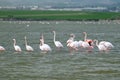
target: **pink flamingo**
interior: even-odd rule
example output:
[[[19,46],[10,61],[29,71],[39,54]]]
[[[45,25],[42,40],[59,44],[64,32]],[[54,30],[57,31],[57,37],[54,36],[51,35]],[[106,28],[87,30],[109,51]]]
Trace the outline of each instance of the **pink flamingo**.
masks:
[[[84,40],[86,43],[87,41],[89,45],[92,46],[93,46],[93,40],[91,39],[87,39],[87,33],[85,32],[83,32],[84,36]]]

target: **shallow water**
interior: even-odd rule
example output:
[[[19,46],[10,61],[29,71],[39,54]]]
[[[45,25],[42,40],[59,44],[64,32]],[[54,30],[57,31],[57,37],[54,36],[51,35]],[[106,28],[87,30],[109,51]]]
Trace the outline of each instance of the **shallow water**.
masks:
[[[90,22],[69,21],[16,21],[0,21],[0,37],[1,37],[0,41],[0,45],[4,46],[7,50],[4,52],[0,52],[0,80],[119,80],[120,78],[120,48],[120,21],[110,21]],[[115,47],[114,49],[109,52],[105,53],[104,52],[102,53],[98,51],[97,47],[95,47],[94,51],[90,53],[85,51],[82,51],[74,52],[71,54],[66,46],[66,42],[69,37],[69,34],[74,33],[76,36],[75,40],[83,40],[83,36],[82,32],[84,32],[85,30],[88,34],[88,37],[92,39],[98,39],[99,41],[104,40],[110,41]],[[53,51],[45,54],[41,52],[39,48],[39,40],[40,36],[42,33],[44,34],[45,42],[46,43],[50,45]],[[64,47],[61,51],[56,50],[56,49],[53,43],[53,35],[52,31],[55,30],[57,34],[56,39],[61,41],[63,43]],[[34,52],[27,52],[25,51],[24,36],[27,36],[28,43],[34,48]],[[20,53],[15,52],[13,46],[13,38],[17,39],[17,44],[22,47],[22,52]]]

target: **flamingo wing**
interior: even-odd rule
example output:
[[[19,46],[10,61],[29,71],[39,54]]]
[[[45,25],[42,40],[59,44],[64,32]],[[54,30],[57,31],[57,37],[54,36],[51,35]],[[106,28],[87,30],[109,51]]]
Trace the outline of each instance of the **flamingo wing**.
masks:
[[[20,47],[20,46],[17,45],[14,47],[16,51],[22,51]]]
[[[61,48],[59,47],[63,47],[62,43],[59,41],[55,41],[55,46]]]
[[[99,42],[99,45],[105,45],[103,44],[107,41],[103,41]]]
[[[51,51],[52,50],[50,46],[48,44],[44,44],[43,47],[44,50],[47,51]]]
[[[0,46],[0,51],[4,51],[6,49],[2,46]]]
[[[106,51],[107,50],[105,46],[103,45],[98,45],[99,52],[100,51]]]
[[[108,49],[110,49],[114,48],[113,44],[109,42],[105,42],[104,46],[105,45]]]
[[[82,45],[83,48],[89,48],[90,46],[87,42],[83,42]]]
[[[83,41],[81,39],[78,43],[81,48],[82,46]]]
[[[31,46],[27,45],[26,48],[27,51],[34,51],[34,50]]]

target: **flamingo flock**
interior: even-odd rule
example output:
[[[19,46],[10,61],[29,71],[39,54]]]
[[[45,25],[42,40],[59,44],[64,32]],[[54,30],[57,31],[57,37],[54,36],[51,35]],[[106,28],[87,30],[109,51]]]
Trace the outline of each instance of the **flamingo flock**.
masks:
[[[74,42],[75,35],[73,34],[71,34],[69,39],[67,41],[67,46],[69,47],[70,51],[75,51],[79,50],[79,48],[85,49],[86,51],[90,52],[95,48],[93,47],[97,46],[99,51],[102,52],[107,52],[112,49],[114,48],[113,44],[107,41],[103,41],[99,42],[99,43],[98,45],[98,40],[94,39],[96,40],[88,39],[87,38],[87,33],[85,32],[83,32],[84,36],[84,40],[82,41],[83,40],[75,41]],[[95,45],[93,44],[96,43]]]
[[[68,48],[70,52],[77,51],[79,51],[81,49],[89,52],[93,51],[94,47],[96,46],[100,52],[107,52],[114,48],[113,44],[108,41],[100,41],[99,43],[97,39],[92,40],[94,39],[91,39],[87,38],[87,33],[85,32],[83,32],[84,37],[83,40],[76,41],[75,38],[75,34],[70,34],[70,38],[66,41],[66,45]],[[39,49],[43,52],[47,53],[52,51],[52,47],[51,49],[50,45],[46,44],[45,41],[43,33],[40,37],[40,40]],[[63,45],[60,41],[56,40],[56,31],[53,31],[53,42],[55,46],[57,49],[57,50],[61,51],[60,50],[65,47]],[[25,42],[25,45],[26,51],[31,52],[35,50],[29,45],[28,44],[26,35],[24,38]],[[20,46],[18,45],[16,45],[16,39],[13,39],[13,46],[15,51],[17,52],[21,52],[22,50]],[[0,46],[0,51],[5,51],[6,49],[2,46]]]

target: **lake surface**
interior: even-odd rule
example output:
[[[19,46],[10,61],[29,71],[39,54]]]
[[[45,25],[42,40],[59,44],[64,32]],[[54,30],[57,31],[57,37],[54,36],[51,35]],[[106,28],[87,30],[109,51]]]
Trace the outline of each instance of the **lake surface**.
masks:
[[[0,80],[120,80],[120,21],[109,21],[89,22],[69,21],[18,21],[0,21],[0,45],[4,46],[6,48],[6,52],[0,52]],[[111,42],[115,47],[114,49],[106,53],[102,53],[98,51],[97,47],[94,48],[93,52],[88,53],[90,52],[82,51],[74,52],[71,54],[66,46],[66,42],[69,38],[69,34],[73,33],[76,35],[75,40],[83,40],[83,33],[85,30],[88,34],[88,38],[94,39],[98,39],[99,41],[104,40]],[[41,53],[41,52],[39,48],[39,41],[40,35],[43,33],[45,39],[45,43],[49,44],[52,48],[52,52],[46,53]],[[64,48],[60,51],[56,50],[56,49],[53,43],[53,35],[52,31],[55,30],[57,35],[56,39],[62,42],[64,46]],[[28,44],[29,44],[34,48],[34,52],[26,52],[25,48],[24,37],[25,35],[27,38]],[[22,52],[18,53],[14,51],[13,44],[13,38],[15,38],[17,42],[17,46],[18,45],[22,48]]]

